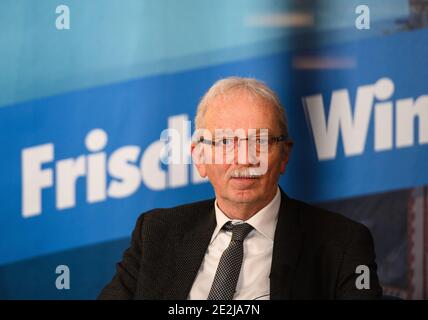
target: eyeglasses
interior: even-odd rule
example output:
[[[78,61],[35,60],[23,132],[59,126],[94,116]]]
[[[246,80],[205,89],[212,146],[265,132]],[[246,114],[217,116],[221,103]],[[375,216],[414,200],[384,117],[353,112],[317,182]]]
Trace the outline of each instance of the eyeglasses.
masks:
[[[260,136],[258,135],[256,136],[252,136],[244,138],[240,138],[235,136],[228,137],[224,137],[217,139],[213,140],[205,139],[204,137],[200,137],[199,142],[215,147],[216,149],[220,149],[228,151],[232,151],[234,148],[236,140],[239,146],[241,141],[247,141],[250,149],[255,147],[258,152],[262,149],[282,141],[285,141],[287,137],[285,135],[275,136],[264,135]]]

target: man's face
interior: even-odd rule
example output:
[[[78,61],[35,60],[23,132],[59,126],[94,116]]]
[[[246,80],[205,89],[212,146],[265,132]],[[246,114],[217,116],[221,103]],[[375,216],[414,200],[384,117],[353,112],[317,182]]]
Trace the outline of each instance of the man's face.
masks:
[[[267,155],[267,172],[257,178],[242,178],[232,177],[231,172],[257,166],[249,163],[247,156],[245,163],[238,163],[238,145],[235,145],[234,157],[233,162],[217,164],[212,160],[211,164],[201,164],[197,165],[200,175],[208,178],[213,186],[217,198],[220,203],[226,201],[233,204],[240,204],[244,203],[258,205],[266,205],[275,195],[279,177],[285,170],[291,145],[285,142],[280,142],[269,145]],[[236,90],[216,97],[210,104],[204,118],[204,128],[209,130],[212,134],[212,138],[215,139],[215,129],[230,129],[234,131],[241,128],[248,134],[248,129],[268,129],[269,136],[281,136],[274,107],[258,98],[254,97],[244,90]],[[209,144],[203,147],[216,149]]]

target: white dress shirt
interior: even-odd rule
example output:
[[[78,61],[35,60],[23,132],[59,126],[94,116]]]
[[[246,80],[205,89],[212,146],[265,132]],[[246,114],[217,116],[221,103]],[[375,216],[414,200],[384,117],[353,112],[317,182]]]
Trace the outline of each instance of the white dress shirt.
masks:
[[[243,260],[235,294],[233,300],[244,300],[261,299],[268,300],[270,297],[270,281],[269,277],[271,269],[274,236],[278,217],[278,213],[281,201],[281,194],[278,188],[274,199],[266,206],[245,222],[251,225],[254,229],[248,234],[243,243],[244,251]],[[214,278],[222,253],[228,246],[231,240],[232,232],[221,229],[229,220],[233,223],[243,223],[243,221],[230,219],[221,211],[215,200],[215,212],[217,225],[214,231],[209,245],[188,297],[189,300],[206,300],[212,285]]]

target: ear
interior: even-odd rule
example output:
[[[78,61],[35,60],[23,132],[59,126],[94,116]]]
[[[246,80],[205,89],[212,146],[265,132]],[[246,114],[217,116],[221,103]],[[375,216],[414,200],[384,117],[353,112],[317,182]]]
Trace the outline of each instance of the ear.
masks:
[[[281,162],[280,167],[280,173],[283,174],[285,173],[286,168],[288,161],[288,159],[286,160],[283,159]]]
[[[203,178],[206,178],[207,176],[206,168],[205,165],[199,164],[200,165],[195,164],[196,167],[200,176]]]
[[[204,152],[203,148],[202,146],[195,143],[191,143],[191,153],[194,164],[198,171],[200,176],[204,178],[207,176]]]
[[[283,154],[280,165],[280,173],[283,174],[285,173],[286,167],[288,163],[290,155],[292,149],[293,143],[290,139],[289,141],[285,142],[284,145]]]

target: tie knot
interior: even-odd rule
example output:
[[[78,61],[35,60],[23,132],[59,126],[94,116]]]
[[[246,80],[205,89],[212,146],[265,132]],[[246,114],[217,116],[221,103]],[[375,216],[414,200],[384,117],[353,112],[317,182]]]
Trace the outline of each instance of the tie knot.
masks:
[[[228,231],[232,231],[232,241],[243,241],[245,238],[253,228],[252,226],[246,223],[238,224],[232,224],[229,220],[222,228]]]

